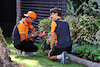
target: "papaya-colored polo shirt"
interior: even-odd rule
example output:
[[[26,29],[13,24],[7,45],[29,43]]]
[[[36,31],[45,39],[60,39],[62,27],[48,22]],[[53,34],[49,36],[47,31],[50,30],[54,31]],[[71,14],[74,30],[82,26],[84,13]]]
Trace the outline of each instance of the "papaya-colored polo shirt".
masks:
[[[19,24],[18,23],[17,29],[18,27],[19,34],[25,34],[26,37],[28,34],[29,27],[31,29],[34,27],[32,25],[26,22],[24,18],[23,17],[21,21],[24,22]]]

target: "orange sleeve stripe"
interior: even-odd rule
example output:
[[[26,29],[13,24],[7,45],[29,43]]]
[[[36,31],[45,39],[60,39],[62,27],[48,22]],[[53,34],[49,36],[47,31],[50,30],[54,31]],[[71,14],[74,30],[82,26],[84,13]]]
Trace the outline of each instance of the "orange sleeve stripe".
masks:
[[[34,27],[30,24],[29,23],[29,28],[32,29]]]
[[[19,33],[20,34],[25,34],[25,25],[21,23],[17,26]]]
[[[30,28],[32,29],[33,27],[31,24]]]
[[[53,33],[54,32],[57,25],[56,22],[53,21],[51,24],[51,33]]]

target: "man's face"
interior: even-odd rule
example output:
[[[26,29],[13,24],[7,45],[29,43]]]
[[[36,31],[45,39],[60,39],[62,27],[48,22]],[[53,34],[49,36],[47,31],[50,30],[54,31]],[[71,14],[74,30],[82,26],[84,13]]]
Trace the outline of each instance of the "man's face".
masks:
[[[55,21],[58,16],[58,14],[56,13],[52,13],[51,12],[50,17],[52,20],[53,21]]]
[[[35,19],[30,17],[28,17],[28,23],[32,24],[33,23]]]

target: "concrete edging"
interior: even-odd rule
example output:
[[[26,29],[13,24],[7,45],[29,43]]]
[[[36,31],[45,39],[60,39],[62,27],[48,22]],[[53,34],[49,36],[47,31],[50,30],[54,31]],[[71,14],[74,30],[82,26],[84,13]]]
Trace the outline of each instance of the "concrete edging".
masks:
[[[85,66],[90,67],[100,67],[100,64],[98,63],[87,60],[77,57],[72,54],[68,54],[69,60],[71,60],[71,61]]]

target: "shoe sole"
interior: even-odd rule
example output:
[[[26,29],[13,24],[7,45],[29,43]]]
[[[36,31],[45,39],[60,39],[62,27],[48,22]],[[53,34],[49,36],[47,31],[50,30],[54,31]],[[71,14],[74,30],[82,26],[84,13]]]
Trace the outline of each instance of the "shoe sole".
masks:
[[[67,52],[65,51],[63,51],[63,59],[61,61],[62,64],[67,64],[68,62]]]
[[[17,54],[17,56],[23,56],[21,51],[15,48],[15,50]]]
[[[34,55],[32,56],[36,55],[36,53],[32,53],[30,54],[24,53],[24,55]]]

